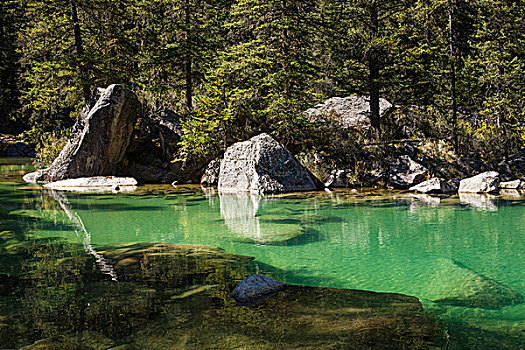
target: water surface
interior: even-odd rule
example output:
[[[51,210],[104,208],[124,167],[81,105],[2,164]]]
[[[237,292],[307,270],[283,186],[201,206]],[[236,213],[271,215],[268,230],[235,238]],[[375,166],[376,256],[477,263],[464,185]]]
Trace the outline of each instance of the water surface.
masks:
[[[132,193],[102,193],[96,194],[56,192],[22,184],[18,174],[28,170],[0,164],[0,170],[11,175],[0,182],[0,206],[7,211],[14,210],[27,234],[26,239],[57,239],[81,245],[85,252],[96,259],[98,268],[112,278],[118,279],[100,252],[105,246],[133,242],[157,242],[212,245],[223,248],[229,252],[254,257],[259,272],[273,275],[290,284],[322,286],[399,293],[417,296],[428,311],[439,316],[450,330],[452,348],[485,348],[489,338],[500,342],[501,348],[522,348],[525,335],[525,277],[525,260],[523,250],[525,246],[525,199],[521,193],[510,192],[497,196],[471,195],[435,197],[396,192],[363,192],[337,191],[264,196],[233,194],[218,194],[214,189],[197,186],[145,186]]]

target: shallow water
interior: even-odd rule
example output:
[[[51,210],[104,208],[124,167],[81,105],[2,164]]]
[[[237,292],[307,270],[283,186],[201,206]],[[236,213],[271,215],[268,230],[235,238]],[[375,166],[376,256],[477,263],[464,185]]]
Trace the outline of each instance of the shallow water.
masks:
[[[109,193],[87,194],[56,192],[22,184],[18,175],[28,170],[27,166],[0,165],[4,178],[0,183],[0,207],[17,215],[19,224],[29,233],[25,240],[62,238],[67,242],[80,244],[87,253],[95,258],[98,268],[114,280],[119,277],[98,250],[108,245],[132,242],[157,242],[212,245],[236,254],[252,256],[260,272],[272,275],[290,284],[320,286],[400,293],[417,296],[429,312],[439,315],[449,329],[450,348],[487,348],[487,338],[501,344],[501,348],[523,348],[525,335],[525,277],[525,198],[522,193],[511,192],[498,196],[467,195],[447,197],[421,196],[397,192],[358,192],[340,191],[293,194],[261,197],[253,195],[217,194],[214,189],[204,189],[199,186],[145,186],[132,193],[122,194]]]

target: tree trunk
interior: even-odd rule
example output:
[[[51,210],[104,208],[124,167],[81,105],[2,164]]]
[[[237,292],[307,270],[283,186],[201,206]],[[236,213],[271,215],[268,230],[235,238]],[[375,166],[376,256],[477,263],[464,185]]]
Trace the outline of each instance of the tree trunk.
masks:
[[[84,50],[79,22],[78,17],[77,7],[74,1],[70,1],[71,9],[72,19],[74,31],[75,44],[77,55],[77,61],[79,73],[83,91],[84,99],[87,104],[91,96],[91,90],[89,85],[87,81],[88,79],[88,75],[83,56],[84,56]]]
[[[451,91],[452,113],[453,141],[455,153],[459,153],[459,149],[457,129],[457,102],[456,79],[456,64],[457,58],[455,41],[454,32],[454,20],[455,0],[449,0],[449,38],[450,60],[451,67],[450,68],[450,87]]]
[[[379,137],[380,133],[380,116],[379,97],[380,99],[379,82],[380,74],[379,63],[377,59],[377,54],[374,47],[370,51],[368,60],[370,100],[370,114],[371,124]],[[375,0],[370,6],[370,31],[372,42],[377,35],[379,25],[378,16],[378,9]]]
[[[192,69],[191,43],[191,19],[190,4],[190,0],[185,0],[185,20],[186,32],[185,65],[185,75],[186,109],[187,113],[191,113],[193,110],[192,98],[193,92]]]

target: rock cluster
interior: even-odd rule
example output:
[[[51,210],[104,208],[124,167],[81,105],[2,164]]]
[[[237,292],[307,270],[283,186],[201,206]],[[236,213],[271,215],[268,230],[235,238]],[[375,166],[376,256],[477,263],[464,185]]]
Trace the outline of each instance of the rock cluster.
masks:
[[[219,180],[220,169],[222,160],[218,158],[211,161],[207,166],[201,179],[201,184],[206,185],[217,185]]]

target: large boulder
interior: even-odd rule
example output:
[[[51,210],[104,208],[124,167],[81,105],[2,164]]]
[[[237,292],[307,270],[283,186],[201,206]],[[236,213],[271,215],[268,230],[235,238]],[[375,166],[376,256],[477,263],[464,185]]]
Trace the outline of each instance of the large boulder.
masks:
[[[410,187],[410,191],[428,194],[443,194],[452,193],[457,191],[457,187],[442,178],[436,177],[429,180],[423,182],[415,186]]]
[[[370,127],[371,123],[369,116],[370,112],[370,105],[369,98],[361,96],[351,96],[349,97],[333,97],[318,105],[305,111],[305,115],[313,121],[322,122],[329,120],[333,120],[338,122],[345,128],[366,128]],[[393,105],[385,99],[380,99],[380,115],[383,116],[392,109]]]
[[[399,189],[404,189],[408,188],[425,180],[428,174],[428,169],[418,163],[414,161],[407,155],[403,155],[397,159],[391,164],[389,174],[389,187]]]
[[[98,176],[114,175],[128,147],[136,120],[141,111],[141,106],[135,94],[123,86],[114,84],[105,89],[98,89],[92,103],[87,104],[74,127],[72,136],[65,147],[49,168],[25,175],[24,180],[28,182],[49,182],[72,178]]]
[[[459,187],[458,192],[469,193],[489,193],[498,191],[500,181],[499,177],[499,173],[494,171],[488,171],[466,179],[461,180]]]
[[[317,190],[316,183],[312,175],[281,145],[267,134],[263,133],[247,141],[235,143],[226,150],[220,169],[218,187],[219,191],[228,192],[244,191],[254,193],[269,193]]]

